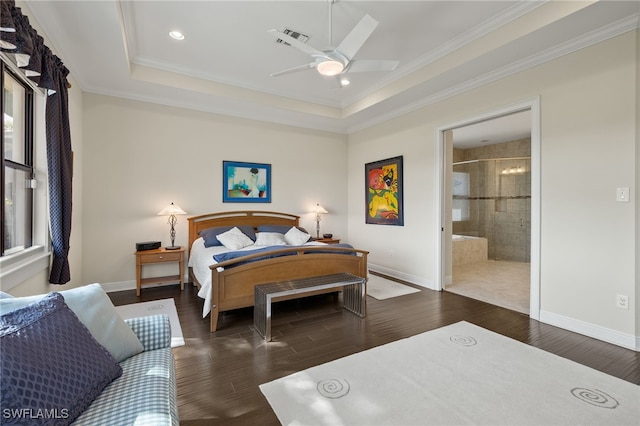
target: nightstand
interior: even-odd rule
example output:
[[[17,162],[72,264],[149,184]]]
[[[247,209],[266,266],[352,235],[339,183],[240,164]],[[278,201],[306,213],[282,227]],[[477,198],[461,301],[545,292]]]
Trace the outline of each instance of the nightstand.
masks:
[[[184,290],[184,256],[185,250],[183,246],[178,249],[170,250],[162,248],[151,250],[137,251],[134,253],[136,257],[136,295],[140,296],[141,287],[145,285],[159,284],[179,282],[182,290]],[[177,262],[179,267],[179,275],[146,278],[142,278],[142,270],[144,265],[159,264],[170,262]]]
[[[338,244],[340,243],[340,239],[330,238],[313,238],[313,241],[322,242],[322,243],[331,244]]]

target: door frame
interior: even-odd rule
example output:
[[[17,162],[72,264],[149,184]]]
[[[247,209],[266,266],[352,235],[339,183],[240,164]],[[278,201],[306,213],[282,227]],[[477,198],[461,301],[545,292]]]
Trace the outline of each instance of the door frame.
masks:
[[[472,116],[438,127],[436,131],[438,168],[437,173],[437,185],[438,195],[436,205],[438,219],[436,232],[437,238],[436,257],[435,261],[436,269],[436,290],[443,290],[446,285],[446,252],[451,242],[445,239],[448,215],[445,209],[447,203],[445,198],[447,194],[446,187],[446,174],[450,166],[446,155],[445,136],[446,131],[525,110],[531,110],[531,250],[530,273],[530,319],[540,320],[540,284],[541,210],[541,198],[540,194],[541,182],[541,169],[540,154],[541,150],[540,129],[540,98],[539,96],[480,114]]]

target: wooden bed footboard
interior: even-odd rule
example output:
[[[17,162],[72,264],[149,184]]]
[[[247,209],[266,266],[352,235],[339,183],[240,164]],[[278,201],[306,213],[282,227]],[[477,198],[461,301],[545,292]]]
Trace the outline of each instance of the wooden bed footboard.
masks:
[[[279,250],[271,254],[293,253],[290,255],[271,258],[243,264],[239,266],[231,267],[234,263],[242,262],[260,255],[248,256],[217,264],[211,267],[212,271],[212,301],[210,323],[210,332],[216,331],[219,313],[229,310],[254,306],[254,290],[256,285],[302,278],[334,274],[344,272],[367,278],[367,258],[368,252],[362,250],[346,248],[335,248],[328,246],[305,246]],[[227,267],[223,270],[217,270],[221,267]]]

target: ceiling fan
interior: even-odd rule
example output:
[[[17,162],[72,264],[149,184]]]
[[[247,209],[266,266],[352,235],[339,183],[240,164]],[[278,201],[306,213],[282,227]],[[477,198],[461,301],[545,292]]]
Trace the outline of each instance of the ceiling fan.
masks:
[[[313,58],[313,62],[271,74],[272,77],[283,75],[315,68],[321,76],[330,77],[343,75],[349,72],[393,71],[397,66],[399,62],[394,60],[353,60],[354,57],[377,27],[378,22],[367,13],[334,50],[322,51],[302,42],[287,34],[274,29],[268,31],[273,36],[308,54]],[[331,32],[331,12],[330,14],[330,34]],[[330,0],[330,5],[334,2]]]

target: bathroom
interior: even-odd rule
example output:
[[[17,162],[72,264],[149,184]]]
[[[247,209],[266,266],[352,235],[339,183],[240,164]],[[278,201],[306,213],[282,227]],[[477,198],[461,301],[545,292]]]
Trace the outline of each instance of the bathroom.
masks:
[[[475,294],[482,295],[481,299],[496,297],[501,299],[499,304],[528,314],[529,272],[531,237],[531,147],[530,137],[506,142],[465,149],[453,148],[452,218],[452,281],[447,286],[447,290],[474,297]]]

